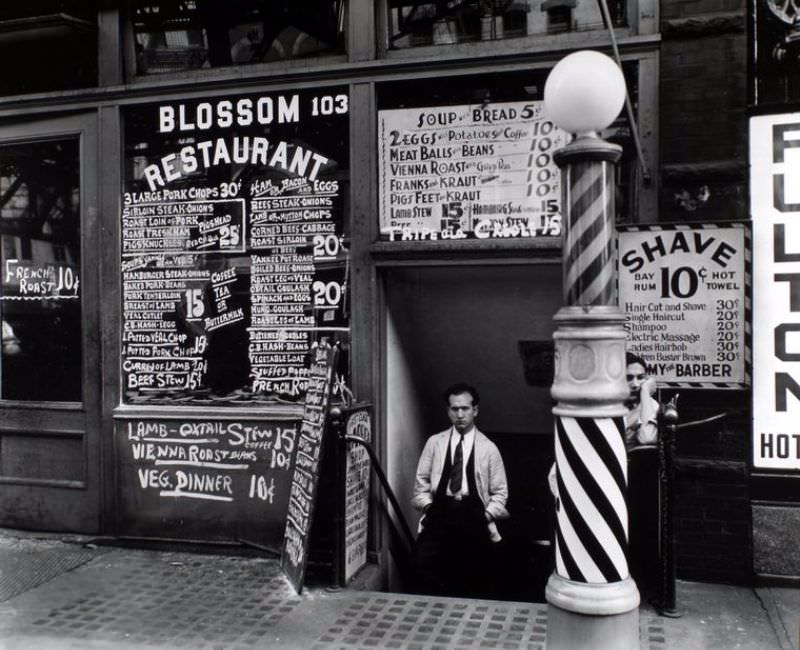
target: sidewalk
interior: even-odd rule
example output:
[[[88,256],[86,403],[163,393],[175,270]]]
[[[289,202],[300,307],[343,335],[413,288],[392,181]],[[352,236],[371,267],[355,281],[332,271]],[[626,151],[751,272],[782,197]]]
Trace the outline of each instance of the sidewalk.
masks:
[[[15,537],[0,530],[0,646],[1,650],[100,649],[173,649],[242,650],[248,648],[278,648],[324,650],[336,648],[396,648],[414,650],[452,648],[545,648],[547,604],[453,599],[310,587],[298,596],[284,578],[275,559],[171,552],[95,546],[78,537]],[[648,606],[640,608],[641,649],[694,648],[797,650],[800,619],[800,589],[760,589],[680,582],[678,588],[679,619],[662,618]]]

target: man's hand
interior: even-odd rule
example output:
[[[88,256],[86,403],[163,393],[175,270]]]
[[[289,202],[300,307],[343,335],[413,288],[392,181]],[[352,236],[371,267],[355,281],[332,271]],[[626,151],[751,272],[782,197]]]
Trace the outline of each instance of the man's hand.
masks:
[[[655,378],[649,376],[642,384],[640,388],[640,394],[643,402],[646,397],[654,395],[656,391],[657,385]]]

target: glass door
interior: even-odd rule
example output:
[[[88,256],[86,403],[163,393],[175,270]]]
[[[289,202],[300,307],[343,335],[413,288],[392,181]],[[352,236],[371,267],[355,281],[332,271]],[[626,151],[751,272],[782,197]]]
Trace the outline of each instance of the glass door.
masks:
[[[100,378],[98,361],[97,280],[96,137],[93,114],[0,127],[0,316],[2,320],[0,364],[0,526],[28,529],[97,532],[99,516],[98,483]]]

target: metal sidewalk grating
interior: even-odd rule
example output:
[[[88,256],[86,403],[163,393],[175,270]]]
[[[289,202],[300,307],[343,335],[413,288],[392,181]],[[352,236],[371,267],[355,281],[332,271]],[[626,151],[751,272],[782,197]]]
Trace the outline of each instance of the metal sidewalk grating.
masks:
[[[547,606],[483,601],[446,601],[409,596],[405,597],[362,597],[353,601],[346,611],[327,632],[318,639],[312,650],[351,650],[355,648],[379,648],[409,650],[442,650],[456,648],[480,648],[544,650],[546,638]]]

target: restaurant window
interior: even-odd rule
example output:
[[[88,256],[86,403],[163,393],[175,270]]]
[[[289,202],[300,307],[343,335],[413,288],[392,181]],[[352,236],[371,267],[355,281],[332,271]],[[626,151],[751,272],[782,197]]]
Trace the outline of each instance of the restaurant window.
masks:
[[[125,174],[121,216],[122,322],[122,366],[125,403],[148,404],[245,406],[302,402],[310,381],[309,366],[314,346],[323,340],[341,343],[337,376],[347,381],[349,328],[349,271],[347,203],[349,184],[348,89],[334,88],[161,103],[129,108],[125,114]]]
[[[0,147],[0,223],[2,278],[0,305],[2,320],[2,355],[0,359],[0,398],[8,400],[55,401],[81,401],[81,276],[79,144],[77,138],[6,146]]]
[[[136,72],[141,75],[298,59],[344,52],[345,0],[232,0],[223,3],[200,0],[147,0],[132,3]]]
[[[383,84],[378,91],[378,174],[380,239],[394,243],[478,240],[491,241],[561,236],[561,178],[553,154],[570,140],[544,113],[542,95],[548,69],[523,72],[450,77],[443,84],[441,77]],[[635,210],[635,149],[625,112],[601,135],[623,147],[623,156],[617,172],[617,220],[628,221]],[[636,101],[635,64],[625,67],[629,90]]]
[[[26,2],[0,2],[0,60],[7,62],[0,77],[0,93],[7,95],[88,87],[97,85],[97,2],[88,0],[30,0]]]
[[[417,2],[410,0],[388,0],[388,10],[390,48],[403,48],[426,45],[441,45],[465,42],[487,41],[546,34],[556,31],[582,31],[604,29],[602,14],[596,1],[572,0],[567,10],[556,10],[556,27],[553,26],[553,9],[549,0],[437,0],[429,2]],[[609,4],[609,11],[614,27],[623,27],[626,23],[626,11],[625,0],[613,0]]]

